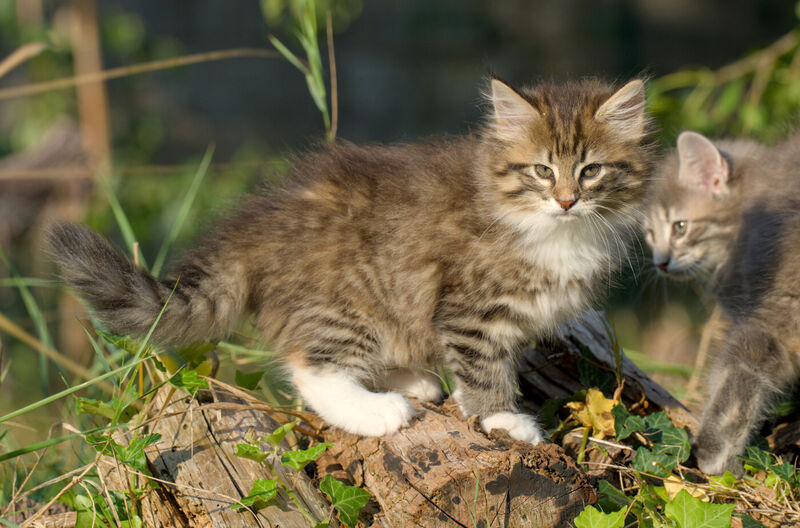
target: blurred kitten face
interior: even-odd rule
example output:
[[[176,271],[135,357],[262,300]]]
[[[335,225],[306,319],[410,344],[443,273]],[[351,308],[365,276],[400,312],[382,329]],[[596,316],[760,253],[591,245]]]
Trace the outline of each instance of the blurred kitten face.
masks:
[[[520,93],[494,79],[492,98],[495,111],[492,131],[500,147],[494,161],[495,173],[491,182],[502,205],[504,220],[526,227],[548,220],[558,225],[582,219],[601,225],[603,221],[615,224],[633,222],[636,205],[644,195],[648,163],[646,149],[642,149],[641,140],[645,133],[644,86],[641,81],[632,81],[616,92],[592,83],[542,87]]]
[[[693,132],[685,132],[679,137],[677,153],[664,160],[659,172],[659,182],[645,222],[646,240],[652,251],[654,265],[660,273],[675,279],[708,278],[723,264],[726,258],[732,229],[730,218],[731,205],[728,184],[730,170],[728,162],[715,146],[706,138]]]

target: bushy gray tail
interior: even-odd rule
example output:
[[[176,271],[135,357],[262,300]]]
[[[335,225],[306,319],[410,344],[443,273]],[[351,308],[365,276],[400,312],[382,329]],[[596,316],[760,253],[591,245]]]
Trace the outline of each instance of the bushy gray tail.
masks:
[[[49,229],[48,238],[51,255],[59,266],[63,280],[75,289],[81,298],[89,304],[96,317],[113,333],[143,338],[149,331],[165,304],[164,312],[154,330],[151,340],[163,344],[179,344],[220,336],[228,333],[246,304],[247,285],[239,282],[244,274],[236,274],[230,263],[216,262],[217,251],[198,251],[183,265],[175,279],[160,281],[136,266],[105,239],[90,229],[80,225],[61,223]]]

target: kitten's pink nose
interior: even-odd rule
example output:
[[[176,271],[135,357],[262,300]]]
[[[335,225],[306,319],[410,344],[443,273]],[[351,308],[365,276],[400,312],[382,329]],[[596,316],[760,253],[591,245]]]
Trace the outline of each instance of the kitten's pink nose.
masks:
[[[667,260],[660,262],[656,263],[657,268],[662,271],[666,271],[668,267],[670,260],[668,257]]]
[[[568,211],[576,202],[576,200],[574,199],[570,199],[564,200],[556,199],[556,200],[562,208],[564,211]]]

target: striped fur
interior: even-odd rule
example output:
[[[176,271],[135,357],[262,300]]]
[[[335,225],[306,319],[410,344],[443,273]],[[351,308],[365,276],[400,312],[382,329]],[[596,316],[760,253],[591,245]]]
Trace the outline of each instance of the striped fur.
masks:
[[[172,279],[159,283],[133,267],[102,240],[81,227],[61,227],[52,233],[54,252],[67,281],[93,306],[101,320],[116,332],[142,335],[155,317],[173,285],[178,285],[155,335],[159,341],[181,342],[224,333],[242,310],[254,312],[256,325],[286,357],[287,368],[305,401],[331,423],[362,435],[388,434],[410,421],[413,409],[399,392],[379,392],[386,387],[434,400],[438,392],[432,381],[412,374],[432,365],[445,363],[456,375],[458,401],[466,415],[479,414],[486,428],[505,427],[517,438],[537,443],[542,437],[533,419],[517,412],[515,363],[520,346],[586,309],[625,257],[626,245],[647,187],[650,151],[644,139],[644,88],[638,80],[617,91],[596,81],[540,87],[517,92],[495,79],[495,97],[506,96],[508,105],[498,104],[482,134],[424,144],[362,147],[340,142],[295,160],[290,178],[259,196],[244,200],[232,216],[214,227],[205,244],[188,256]],[[551,165],[555,175],[551,182],[538,179],[532,171],[537,162]],[[579,175],[586,163],[602,163],[602,170],[589,181]],[[556,200],[570,194],[576,202],[566,211]]]
[[[739,471],[742,467],[735,457],[743,451],[751,433],[763,419],[764,408],[797,379],[800,360],[800,267],[796,258],[800,249],[800,173],[800,135],[793,135],[777,146],[766,148],[752,141],[716,141],[710,146],[722,155],[723,162],[715,162],[716,151],[707,149],[699,156],[710,158],[692,168],[678,158],[685,156],[683,149],[667,157],[659,170],[660,178],[648,216],[647,235],[656,263],[670,262],[664,271],[667,275],[680,278],[696,278],[707,283],[722,312],[723,337],[716,344],[708,381],[708,397],[695,443],[699,467],[708,473],[722,473],[727,469]],[[724,167],[721,179],[705,178],[700,174],[707,166]],[[673,225],[680,220],[686,222],[685,232],[676,234]],[[696,138],[702,152],[705,148],[700,138]]]

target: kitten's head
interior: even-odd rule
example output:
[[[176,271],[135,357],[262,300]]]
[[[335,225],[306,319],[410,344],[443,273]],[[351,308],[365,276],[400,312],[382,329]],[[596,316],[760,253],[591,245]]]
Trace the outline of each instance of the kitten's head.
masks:
[[[590,224],[594,226],[635,224],[638,205],[645,195],[648,179],[646,175],[650,165],[650,150],[645,141],[648,130],[648,121],[645,114],[645,90],[643,80],[634,80],[617,90],[593,80],[553,85],[543,85],[518,91],[498,79],[492,79],[490,98],[493,109],[485,136],[492,149],[490,188],[494,193],[503,221],[523,229],[534,229],[549,225],[558,228],[567,224]]]
[[[749,148],[749,142],[721,143],[719,147],[697,132],[683,132],[678,138],[676,151],[666,157],[656,173],[658,180],[645,222],[647,242],[652,250],[654,264],[660,273],[678,279],[710,277],[726,260],[729,246],[737,225],[737,196],[732,191],[734,154]]]

